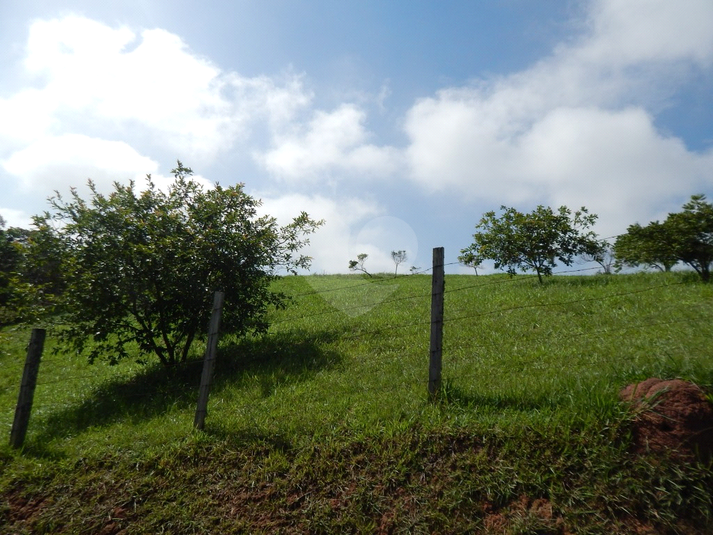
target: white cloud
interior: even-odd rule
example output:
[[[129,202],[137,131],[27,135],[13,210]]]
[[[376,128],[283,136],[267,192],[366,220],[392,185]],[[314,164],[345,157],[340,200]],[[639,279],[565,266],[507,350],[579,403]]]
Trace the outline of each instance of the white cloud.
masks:
[[[639,108],[632,108],[616,111],[580,108],[553,110],[533,127],[520,141],[518,148],[520,154],[521,174],[529,176],[533,184],[540,183],[553,204],[566,204],[574,209],[584,204],[600,215],[599,231],[605,234],[612,234],[623,230],[618,223],[622,218],[629,223],[640,221],[646,224],[662,201],[675,203],[669,208],[674,209],[682,197],[697,192],[707,182],[712,184],[713,152],[698,154],[689,152],[681,140],[674,137],[666,137],[657,132],[649,115]]]
[[[388,147],[381,147],[368,143],[369,134],[364,125],[366,118],[365,112],[353,104],[344,104],[332,112],[316,111],[311,121],[304,128],[294,124],[290,128],[286,125],[282,132],[278,131],[274,133],[274,148],[263,154],[256,153],[255,157],[272,175],[291,180],[305,180],[323,178],[334,173],[353,175],[389,176],[398,169],[400,162],[399,150]]]
[[[13,227],[28,228],[31,226],[32,217],[24,212],[25,211],[0,206],[0,217],[5,221],[5,228]]]
[[[47,134],[55,123],[55,118],[53,117],[54,105],[40,90],[31,88],[19,92],[7,99],[0,98],[0,143],[2,143],[2,151],[7,151],[23,147]]]
[[[90,177],[101,191],[107,191],[114,181],[125,182],[138,179],[158,169],[158,164],[150,158],[141,155],[126,143],[117,141],[108,141],[77,134],[65,134],[60,136],[43,138],[21,150],[14,153],[2,163],[4,170],[18,179],[22,189],[49,192],[56,190],[62,191],[71,186],[82,187]]]
[[[73,16],[60,19],[35,21],[30,28],[24,66],[36,85],[0,100],[0,139],[5,143],[5,150],[11,150],[45,137],[75,132],[104,137],[114,137],[129,142],[148,141],[192,161],[212,158],[249,136],[254,122],[259,119],[278,123],[288,121],[297,110],[309,103],[311,96],[304,91],[300,76],[287,74],[281,79],[265,77],[245,78],[233,72],[224,72],[207,59],[195,55],[179,37],[163,29],[148,29],[137,33],[127,27],[115,28],[86,18]]]
[[[614,66],[628,66],[641,62],[665,62],[689,59],[704,65],[713,61],[713,33],[710,28],[713,18],[713,4],[708,0],[689,0],[672,2],[668,0],[603,0],[593,3],[590,18],[592,34],[577,53],[581,58]]]
[[[365,176],[387,177],[395,173],[401,165],[401,155],[397,149],[390,147],[379,147],[368,142],[370,135],[364,125],[366,114],[363,110],[352,104],[344,104],[332,112],[316,111],[311,121],[304,128],[297,124],[285,125],[282,130],[274,132],[274,148],[263,154],[255,153],[255,159],[259,162],[274,176],[290,180],[310,180],[321,179],[337,174],[349,176]]]
[[[287,224],[303,210],[316,220],[324,219],[325,223],[310,239],[310,245],[302,252],[313,257],[312,273],[339,273],[348,271],[348,261],[357,254],[355,250],[355,227],[362,223],[380,215],[384,210],[372,201],[354,198],[331,199],[320,195],[312,196],[297,194],[289,194],[277,197],[262,197],[263,205],[259,211],[263,214],[268,214],[276,218],[281,225]]]
[[[619,231],[635,217],[644,220],[657,214],[662,202],[676,196],[675,203],[705,186],[713,186],[713,151],[697,153],[688,150],[681,140],[657,131],[652,113],[690,67],[709,68],[713,58],[713,4],[704,0],[692,0],[685,2],[604,0],[590,3],[589,32],[573,44],[562,44],[548,57],[527,70],[469,87],[444,89],[432,97],[420,100],[409,110],[404,125],[411,142],[406,150],[411,178],[428,191],[448,191],[488,203],[525,205],[566,203],[575,207],[585,205],[601,215],[601,220]]]

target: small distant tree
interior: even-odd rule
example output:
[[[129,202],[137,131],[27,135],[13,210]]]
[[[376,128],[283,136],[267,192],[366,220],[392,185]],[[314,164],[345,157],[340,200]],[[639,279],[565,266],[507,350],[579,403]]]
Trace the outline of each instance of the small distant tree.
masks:
[[[593,253],[583,254],[581,259],[585,262],[595,262],[601,266],[603,274],[608,275],[613,273],[615,266],[614,246],[604,240],[600,241],[598,250]]]
[[[51,243],[64,243],[62,270],[67,279],[62,301],[64,327],[59,331],[63,349],[88,353],[89,361],[104,357],[113,363],[128,356],[128,347],[135,346],[142,355],[154,354],[166,367],[185,361],[194,340],[205,336],[214,292],[221,289],[225,294],[221,331],[239,336],[251,332],[264,332],[267,327],[267,312],[270,306],[283,306],[285,297],[269,289],[281,268],[290,271],[310,266],[310,258],[299,254],[309,235],[322,224],[303,213],[286,226],[280,228],[273,217],[256,215],[260,202],[244,192],[243,185],[205,189],[190,177],[193,171],[179,163],[173,172],[175,180],[165,193],[157,189],[148,175],[146,192],[136,193],[133,181],[128,186],[115,183],[113,192],[107,196],[100,194],[90,180],[91,199],[83,200],[74,188],[68,201],[58,194],[49,200],[54,212],[37,219],[36,223],[43,224]]]
[[[367,258],[368,258],[368,254],[362,253],[357,256],[357,260],[349,260],[349,269],[352,271],[360,271],[371,277],[373,276],[365,269],[364,264]]]
[[[458,257],[458,261],[465,266],[474,268],[476,277],[478,274],[478,269],[482,267],[482,259],[477,256],[471,249],[465,249],[461,251],[463,253]]]
[[[536,272],[539,282],[543,283],[543,276],[550,276],[558,260],[567,266],[571,265],[575,257],[584,254],[593,254],[599,249],[595,233],[588,230],[594,223],[598,216],[589,213],[584,207],[574,213],[564,205],[555,212],[550,207],[538,206],[532,213],[522,213],[513,208],[501,206],[502,215],[498,216],[494,211],[487,212],[476,227],[481,231],[474,233],[474,243],[461,251],[463,258],[476,262],[489,259],[494,261],[496,269],[504,268],[513,276],[519,269],[525,271],[531,270]]]
[[[401,250],[397,251],[391,251],[391,257],[395,264],[395,276],[397,276],[398,266],[407,260],[407,254],[405,250]]]
[[[416,266],[411,266],[409,270],[412,275],[413,275],[419,272],[421,268]]]

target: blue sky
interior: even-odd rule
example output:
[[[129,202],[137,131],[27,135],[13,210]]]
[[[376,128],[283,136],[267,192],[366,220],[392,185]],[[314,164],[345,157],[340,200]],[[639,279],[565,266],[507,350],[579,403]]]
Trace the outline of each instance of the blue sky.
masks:
[[[11,0],[0,3],[0,214],[10,225],[29,226],[29,217],[48,208],[46,198],[92,179],[106,192],[114,181],[138,180],[148,173],[165,186],[177,158],[208,183],[245,183],[247,192],[264,200],[264,210],[285,222],[303,209],[327,223],[312,239],[313,273],[347,272],[348,261],[365,251],[372,271],[391,270],[390,250],[407,249],[409,266],[429,267],[432,247],[445,246],[447,262],[455,262],[483,213],[506,204],[528,212],[538,205],[586,207],[600,216],[596,230],[604,237],[624,232],[629,224],[660,219],[698,192],[713,196],[713,4],[710,0],[470,1],[273,0],[219,2],[127,0],[122,2]]]

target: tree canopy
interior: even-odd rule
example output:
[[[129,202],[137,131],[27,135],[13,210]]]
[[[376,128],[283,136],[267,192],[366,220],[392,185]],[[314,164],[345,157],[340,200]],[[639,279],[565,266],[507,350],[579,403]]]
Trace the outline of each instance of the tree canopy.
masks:
[[[349,269],[352,271],[360,271],[364,273],[370,277],[372,277],[371,273],[368,272],[364,266],[364,264],[368,257],[368,254],[364,253],[359,253],[356,260],[349,260]]]
[[[513,208],[501,207],[502,214],[498,216],[494,211],[486,212],[476,227],[479,231],[473,235],[474,243],[461,251],[460,261],[468,265],[477,265],[486,259],[493,260],[496,269],[504,268],[513,276],[519,269],[525,271],[535,271],[540,282],[544,282],[542,277],[551,275],[557,261],[569,266],[576,256],[584,254],[595,255],[601,247],[594,232],[588,230],[594,223],[597,216],[589,213],[584,207],[573,213],[567,206],[562,206],[555,212],[551,208],[540,205],[530,213],[523,213]]]
[[[619,269],[624,266],[637,266],[641,265],[669,272],[679,260],[675,245],[671,240],[666,226],[657,220],[644,227],[637,223],[629,226],[626,233],[617,237],[614,248],[617,265]]]
[[[693,195],[689,201],[684,204],[681,212],[670,213],[663,223],[655,221],[644,227],[638,224],[629,226],[626,234],[619,236],[615,244],[615,254],[620,265],[643,265],[668,271],[679,262],[687,264],[697,272],[703,281],[709,281],[711,266],[713,262],[713,205],[705,200],[705,194]]]
[[[4,323],[8,323],[14,319],[15,315],[12,311],[12,304],[15,294],[14,287],[14,283],[21,260],[21,251],[14,242],[14,238],[10,229],[5,229],[6,222],[0,215],[0,326]]]
[[[134,344],[141,354],[155,354],[164,365],[172,365],[186,360],[193,341],[205,334],[214,291],[225,291],[222,331],[242,335],[252,331],[261,332],[267,328],[266,313],[270,306],[283,304],[284,296],[272,293],[269,288],[279,269],[295,270],[309,267],[310,259],[299,252],[322,222],[312,220],[304,211],[288,225],[279,227],[274,217],[257,215],[260,202],[244,192],[243,185],[205,189],[191,178],[192,170],[179,163],[173,172],[175,180],[166,192],[160,191],[147,175],[147,190],[137,193],[133,181],[128,186],[115,183],[112,194],[104,195],[89,181],[90,200],[83,200],[74,188],[66,201],[59,193],[49,200],[53,211],[35,219],[56,243],[63,243],[62,269],[66,276],[66,288],[63,298],[65,328],[59,332],[65,348],[88,352],[90,361],[103,356],[114,362],[128,355],[130,345]]]
[[[405,250],[401,250],[395,251],[391,251],[391,257],[395,264],[395,276],[397,275],[398,267],[399,265],[407,260],[407,254]]]

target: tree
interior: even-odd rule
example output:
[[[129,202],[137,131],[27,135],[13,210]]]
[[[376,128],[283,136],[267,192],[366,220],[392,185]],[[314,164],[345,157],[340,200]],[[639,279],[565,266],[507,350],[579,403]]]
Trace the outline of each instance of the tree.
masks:
[[[16,295],[16,284],[18,273],[22,259],[21,248],[16,244],[12,233],[12,229],[5,229],[6,222],[0,215],[0,325],[12,322],[16,320],[16,316],[14,302]]]
[[[398,266],[402,263],[407,260],[407,254],[405,250],[400,250],[398,251],[391,251],[391,257],[395,264],[395,277],[397,274]]]
[[[186,360],[193,341],[205,335],[214,291],[219,290],[226,292],[221,330],[238,335],[265,331],[267,327],[266,312],[271,305],[282,306],[286,298],[269,290],[280,269],[308,268],[311,259],[298,252],[309,241],[305,238],[322,224],[303,213],[286,226],[280,228],[273,217],[256,215],[261,203],[244,192],[242,184],[225,188],[219,186],[205,190],[191,178],[192,170],[179,163],[173,172],[175,180],[165,193],[156,188],[148,174],[146,191],[137,194],[133,181],[127,186],[116,183],[110,196],[101,195],[90,180],[91,199],[85,202],[73,188],[69,201],[57,194],[49,200],[54,212],[37,218],[54,240],[67,246],[62,264],[67,286],[63,296],[65,328],[60,331],[63,348],[87,352],[90,362],[103,356],[113,363],[128,356],[128,346],[134,344],[141,355],[155,354],[165,366],[173,365]]]
[[[705,194],[693,195],[689,201],[683,205],[683,211],[676,213],[670,213],[663,223],[655,221],[644,227],[638,224],[632,225],[628,228],[627,233],[617,238],[615,249],[619,262],[628,265],[647,265],[668,271],[678,262],[686,263],[698,273],[703,281],[708,282],[713,261],[713,206],[705,200]]]
[[[468,267],[472,267],[475,271],[475,275],[478,276],[478,269],[482,267],[483,260],[479,257],[469,248],[461,251],[463,253],[458,257],[458,261],[462,264]]]
[[[467,261],[480,263],[482,260],[489,259],[494,261],[496,269],[505,268],[513,276],[517,269],[525,271],[532,270],[536,272],[541,284],[544,276],[550,276],[557,260],[568,266],[572,264],[574,257],[584,254],[593,254],[599,249],[595,233],[588,230],[594,223],[598,216],[589,213],[585,207],[573,213],[565,206],[560,207],[556,213],[550,208],[539,205],[533,212],[526,214],[520,212],[513,208],[501,206],[502,214],[499,218],[494,211],[486,212],[475,229],[482,229],[473,235],[474,243],[461,251],[461,257]]]
[[[598,249],[593,252],[583,254],[582,258],[584,262],[596,262],[601,266],[603,274],[608,275],[612,274],[614,268],[616,263],[615,261],[614,248],[612,245],[605,240],[599,241]]]
[[[368,254],[364,253],[359,253],[356,260],[349,260],[349,269],[352,271],[360,271],[371,277],[373,276],[365,269],[364,264],[367,258],[368,258]]]
[[[700,194],[692,196],[690,201],[683,205],[683,211],[676,213],[670,213],[664,223],[668,234],[676,250],[679,260],[689,265],[700,275],[702,280],[706,282],[710,281],[711,264],[713,263],[713,205],[705,201],[705,195]]]
[[[668,272],[680,259],[675,245],[671,239],[667,227],[659,221],[655,221],[644,227],[637,223],[628,227],[626,234],[618,236],[614,245],[614,252],[616,259],[616,265],[619,270],[624,266],[635,266],[642,265]]]

